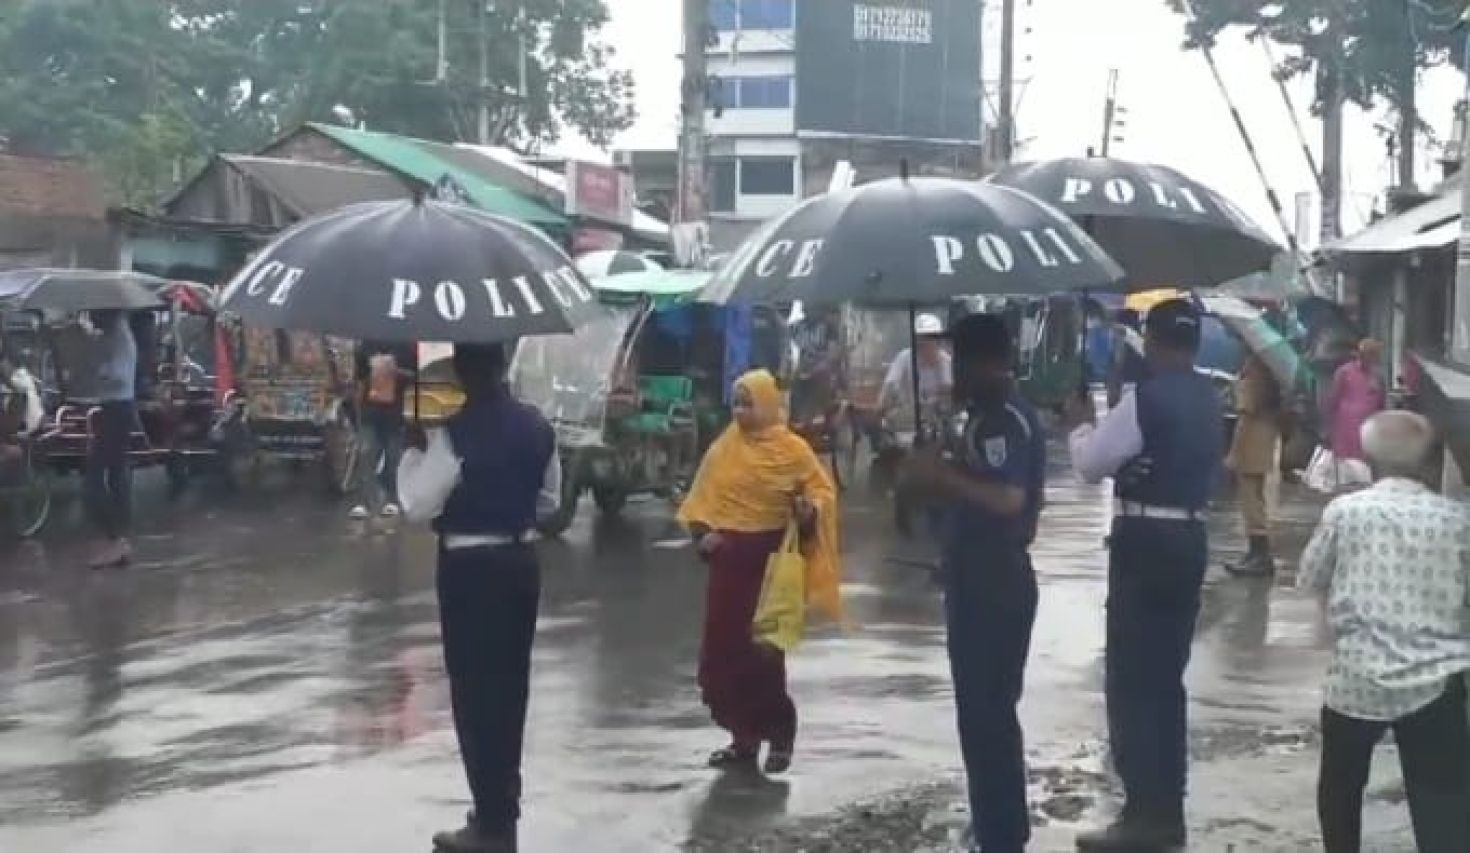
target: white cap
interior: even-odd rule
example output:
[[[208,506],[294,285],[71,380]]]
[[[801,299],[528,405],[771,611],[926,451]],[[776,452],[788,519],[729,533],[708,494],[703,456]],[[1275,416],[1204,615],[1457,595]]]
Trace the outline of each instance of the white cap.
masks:
[[[914,324],[914,333],[919,336],[939,336],[944,334],[943,322],[934,314],[923,313],[916,316]]]

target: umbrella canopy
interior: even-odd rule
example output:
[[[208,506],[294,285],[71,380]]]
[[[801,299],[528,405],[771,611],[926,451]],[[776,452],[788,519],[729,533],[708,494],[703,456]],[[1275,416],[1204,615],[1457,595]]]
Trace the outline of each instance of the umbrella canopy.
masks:
[[[588,278],[604,277],[627,273],[650,272],[664,270],[663,266],[641,254],[620,250],[598,250],[578,256],[575,261],[578,271]]]
[[[162,292],[170,282],[143,273],[115,270],[33,268],[0,272],[0,306],[12,310],[35,311],[45,310],[68,314],[92,310],[144,310],[164,307]]]
[[[420,199],[352,205],[300,223],[273,240],[229,283],[221,299],[221,310],[236,312],[246,323],[264,327],[302,329],[362,340],[387,341],[500,342],[532,335],[568,333],[601,311],[592,289],[559,247],[546,236],[522,223],[455,204]]]
[[[649,297],[658,308],[693,300],[713,276],[712,272],[704,270],[669,270],[657,269],[651,271],[627,273],[592,279],[592,285],[599,295],[611,302],[626,302],[645,297]]]
[[[1085,228],[1126,271],[1129,288],[1171,281],[1184,288],[1212,286],[1270,268],[1281,247],[1233,203],[1211,189],[1171,168],[1108,158],[1069,158],[1009,166],[989,178],[989,182],[1021,189],[1055,205]]]
[[[873,305],[940,304],[966,294],[1044,295],[1061,290],[1108,286],[1123,277],[1120,268],[1082,231],[1057,210],[1022,192],[1005,187],[934,178],[895,178],[815,197],[763,225],[716,273],[701,298],[720,303],[856,302]]]
[[[1209,296],[1201,298],[1201,302],[1206,311],[1218,318],[1233,333],[1238,336],[1250,352],[1262,360],[1283,389],[1288,392],[1306,387],[1308,380],[1306,365],[1291,343],[1274,327],[1266,319],[1262,311],[1235,297]]]

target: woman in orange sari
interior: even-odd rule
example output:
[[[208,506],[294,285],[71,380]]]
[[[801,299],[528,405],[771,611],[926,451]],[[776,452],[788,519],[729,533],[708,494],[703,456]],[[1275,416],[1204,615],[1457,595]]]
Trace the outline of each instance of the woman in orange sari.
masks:
[[[806,564],[806,596],[810,607],[831,618],[840,618],[837,501],[833,480],[806,442],[787,428],[781,392],[771,374],[762,370],[745,374],[735,384],[732,404],[734,421],[709,449],[678,517],[694,537],[700,557],[710,566],[705,622],[698,677],[703,699],[716,723],[731,734],[731,743],[709,756],[710,767],[755,766],[762,744],[770,745],[764,768],[768,773],[782,773],[791,765],[797,726],[796,708],[787,690],[784,654],[754,641],[752,624],[768,560],[780,546],[789,523],[797,523]]]

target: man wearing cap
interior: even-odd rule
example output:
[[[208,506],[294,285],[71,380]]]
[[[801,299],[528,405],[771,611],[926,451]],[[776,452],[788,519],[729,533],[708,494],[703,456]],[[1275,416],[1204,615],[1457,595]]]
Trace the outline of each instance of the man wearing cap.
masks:
[[[955,690],[959,733],[967,776],[974,849],[988,853],[1020,853],[1031,835],[1022,736],[1017,713],[1039,593],[1029,554],[1042,503],[1045,472],[1045,439],[1035,412],[1016,390],[1011,372],[1013,339],[1002,317],[976,313],[959,321],[952,330],[958,401],[964,408],[944,446],[918,449],[906,468],[908,479],[940,508],[948,649]]]
[[[531,543],[537,522],[555,513],[559,501],[561,476],[553,429],[535,408],[513,399],[505,382],[506,354],[499,345],[457,345],[453,357],[454,369],[467,398],[463,408],[427,436],[412,427],[399,470],[400,499],[409,520],[432,520],[439,537],[437,584],[442,638],[456,732],[474,806],[463,829],[434,836],[435,848],[454,853],[516,853],[521,785],[520,770],[540,584],[538,560]]]
[[[913,331],[917,340],[918,386],[921,406],[931,406],[949,398],[954,383],[952,357],[944,348],[944,325],[938,316],[926,313],[916,316]],[[896,416],[903,422],[912,417],[914,384],[914,354],[910,348],[904,348],[891,363],[880,390],[879,403],[880,411],[886,416]]]
[[[1118,819],[1105,829],[1078,837],[1080,850],[1168,850],[1185,844],[1184,803],[1187,768],[1186,696],[1183,677],[1189,658],[1207,560],[1205,512],[1223,451],[1222,416],[1213,383],[1193,368],[1202,330],[1199,314],[1189,302],[1175,298],[1152,307],[1145,320],[1145,352],[1150,373],[1097,424],[1090,400],[1075,399],[1069,407],[1071,457],[1078,474],[1089,483],[1114,478],[1115,512],[1109,547],[1105,692],[1113,763],[1123,782],[1125,803]]]

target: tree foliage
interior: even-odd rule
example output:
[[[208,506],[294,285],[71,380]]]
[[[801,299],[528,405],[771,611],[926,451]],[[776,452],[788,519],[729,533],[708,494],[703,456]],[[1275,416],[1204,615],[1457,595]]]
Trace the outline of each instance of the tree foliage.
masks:
[[[556,140],[569,126],[602,145],[633,122],[631,75],[614,68],[612,50],[597,38],[608,17],[605,0],[444,0],[445,63],[440,68],[440,0],[0,0],[0,134],[15,151],[83,157],[103,167],[118,197],[130,202],[151,202],[177,171],[189,169],[214,150],[249,150],[306,120],[339,120],[343,108],[368,128],[448,141],[475,138],[480,104],[487,105],[492,142],[530,150]],[[482,44],[487,83],[481,86]]]
[[[1326,88],[1340,71],[1346,100],[1366,108],[1383,100],[1398,107],[1403,101],[1406,61],[1411,55],[1415,70],[1453,62],[1463,69],[1465,32],[1457,26],[1466,7],[1466,0],[1165,0],[1173,10],[1187,15],[1185,47],[1194,49],[1211,45],[1224,29],[1241,29],[1252,39],[1265,38],[1295,49],[1278,64],[1276,74],[1285,79],[1315,73],[1318,93],[1313,112],[1320,112]]]

